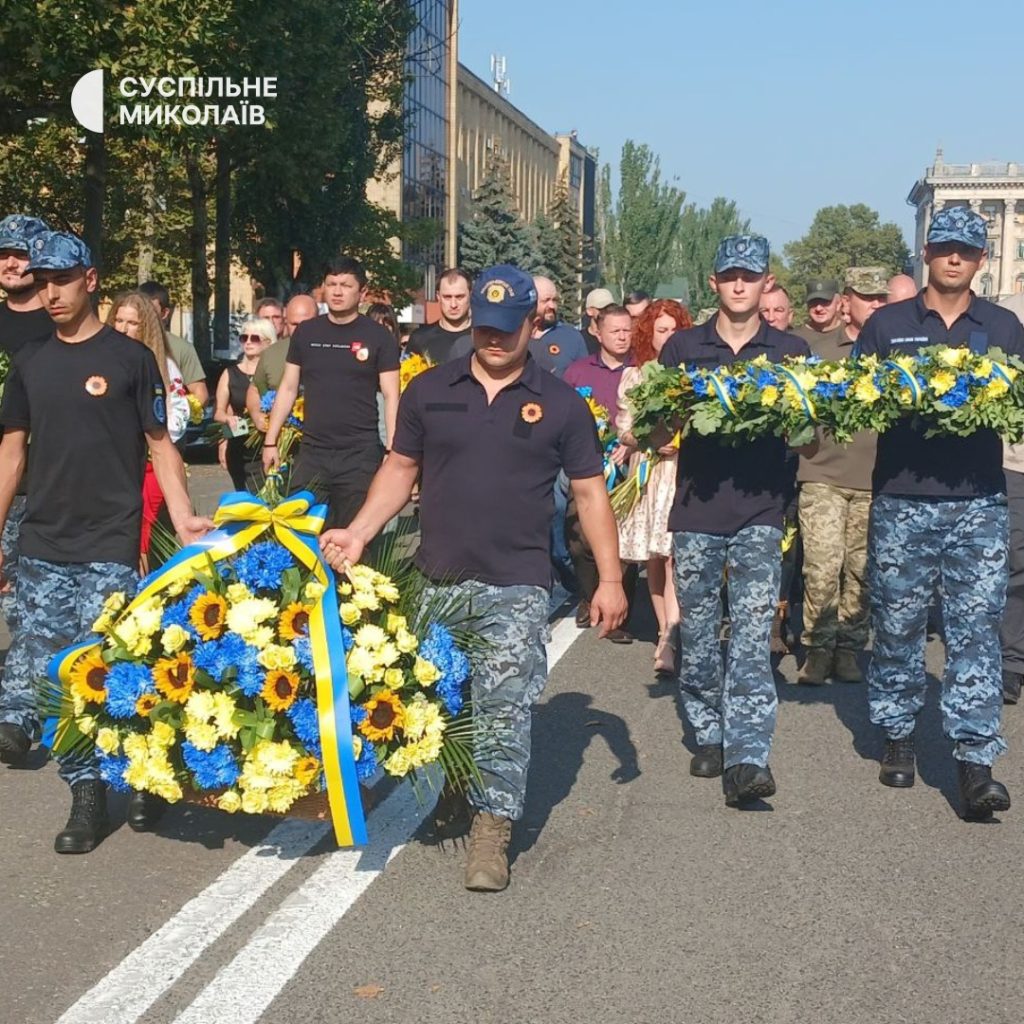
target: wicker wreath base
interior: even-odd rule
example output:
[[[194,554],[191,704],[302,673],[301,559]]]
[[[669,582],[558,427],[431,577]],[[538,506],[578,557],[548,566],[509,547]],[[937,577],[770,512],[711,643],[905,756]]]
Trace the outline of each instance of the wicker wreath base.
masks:
[[[284,815],[269,811],[263,813],[272,816],[327,821],[330,817],[328,794],[324,791],[307,795],[296,800]],[[215,790],[199,791],[184,787],[182,801],[186,803],[217,809],[217,801],[224,790]],[[359,788],[364,814],[368,814],[371,809],[379,800],[379,786],[368,788],[361,786]]]

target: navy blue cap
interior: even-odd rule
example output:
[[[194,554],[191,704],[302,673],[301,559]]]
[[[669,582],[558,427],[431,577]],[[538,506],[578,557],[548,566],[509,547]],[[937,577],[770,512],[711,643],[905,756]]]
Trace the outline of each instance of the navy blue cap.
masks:
[[[28,253],[30,240],[37,235],[50,230],[47,224],[42,219],[20,214],[14,214],[3,218],[0,222],[0,249],[19,250]]]
[[[532,276],[511,265],[498,265],[482,270],[475,279],[470,300],[472,323],[473,327],[489,327],[505,333],[518,331],[526,317],[534,311],[537,303],[537,295]]]
[[[984,218],[965,206],[946,207],[934,215],[927,234],[927,244],[957,242],[973,248],[982,249],[987,248],[987,224]]]
[[[89,249],[82,240],[75,235],[67,232],[46,232],[31,238],[29,245],[29,263],[25,273],[30,273],[36,270],[66,270],[78,267],[88,268],[93,266],[92,256]]]
[[[767,272],[769,265],[769,245],[767,239],[761,236],[744,234],[728,236],[721,241],[716,252],[714,266],[715,273],[720,273],[726,270],[738,268],[760,274]]]

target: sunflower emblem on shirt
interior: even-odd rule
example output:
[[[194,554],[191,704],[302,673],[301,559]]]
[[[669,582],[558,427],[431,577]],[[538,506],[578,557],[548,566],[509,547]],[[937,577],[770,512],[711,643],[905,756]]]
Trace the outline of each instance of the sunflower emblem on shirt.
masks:
[[[551,343],[548,348],[549,354],[552,356],[557,356],[560,352],[560,348],[557,344]]]
[[[88,394],[95,397],[99,397],[105,394],[108,389],[108,383],[105,377],[98,375],[91,375],[85,382],[84,387]]]
[[[543,410],[540,404],[535,402],[527,402],[522,405],[520,412],[520,416],[524,422],[531,425],[539,422],[543,417]]]

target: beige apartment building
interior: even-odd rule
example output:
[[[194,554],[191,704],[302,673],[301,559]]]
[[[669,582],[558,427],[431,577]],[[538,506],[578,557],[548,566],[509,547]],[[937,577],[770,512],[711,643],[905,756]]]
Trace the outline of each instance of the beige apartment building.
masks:
[[[935,213],[948,206],[968,206],[988,221],[988,258],[976,276],[973,287],[977,294],[996,299],[1024,292],[1024,163],[999,163],[946,164],[939,148],[933,164],[911,190],[907,200],[917,210],[914,249],[915,279],[920,286],[927,282],[927,267],[923,264],[922,254],[928,229]]]

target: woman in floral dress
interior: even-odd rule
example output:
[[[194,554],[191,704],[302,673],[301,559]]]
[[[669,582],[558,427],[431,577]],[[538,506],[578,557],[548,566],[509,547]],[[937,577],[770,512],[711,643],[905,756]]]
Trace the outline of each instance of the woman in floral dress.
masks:
[[[646,309],[635,325],[632,338],[633,365],[625,369],[620,382],[616,425],[620,442],[632,448],[630,473],[636,474],[645,458],[651,458],[650,476],[633,508],[619,524],[620,557],[625,561],[646,564],[648,584],[659,629],[659,639],[654,658],[656,672],[671,672],[674,668],[676,627],[679,617],[671,564],[671,535],[668,529],[669,512],[675,495],[678,445],[672,443],[652,454],[641,451],[631,433],[632,416],[625,397],[628,391],[640,381],[643,364],[657,358],[664,344],[674,332],[693,326],[687,308],[673,300],[657,300]]]

